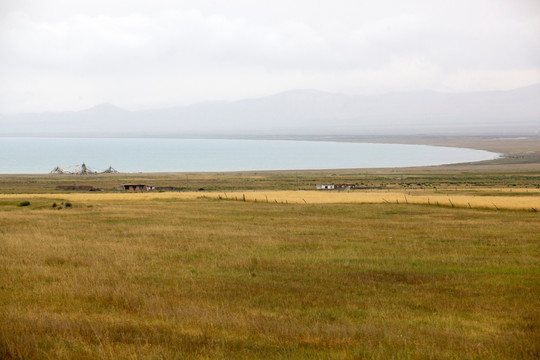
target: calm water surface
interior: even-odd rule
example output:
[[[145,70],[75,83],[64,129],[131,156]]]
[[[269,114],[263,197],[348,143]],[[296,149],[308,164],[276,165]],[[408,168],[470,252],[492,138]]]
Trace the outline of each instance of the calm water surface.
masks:
[[[0,138],[0,174],[26,174],[47,173],[57,166],[64,168],[84,162],[94,170],[101,171],[111,165],[121,172],[164,172],[209,171],[275,170],[304,169],[373,168],[435,165],[486,160],[497,158],[499,154],[473,149],[411,145],[298,141],[256,140],[166,139],[116,138]]]

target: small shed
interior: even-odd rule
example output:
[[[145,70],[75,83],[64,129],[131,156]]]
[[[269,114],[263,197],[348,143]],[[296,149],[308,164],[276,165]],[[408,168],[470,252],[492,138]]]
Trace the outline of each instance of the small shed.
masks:
[[[155,190],[155,187],[150,185],[140,184],[125,184],[121,186],[124,191],[150,191]]]
[[[333,190],[334,188],[334,184],[317,184],[316,187],[317,190]]]

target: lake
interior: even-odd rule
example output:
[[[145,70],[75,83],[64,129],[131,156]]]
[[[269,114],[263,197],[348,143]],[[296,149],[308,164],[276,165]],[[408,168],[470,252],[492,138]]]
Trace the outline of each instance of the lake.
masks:
[[[64,168],[84,162],[93,170],[102,171],[111,165],[121,172],[193,172],[208,171],[212,172],[258,170],[327,169],[350,168],[374,168],[436,165],[496,159],[500,154],[480,150],[433,146],[309,141],[197,139],[106,138],[0,138],[0,174],[30,174],[47,173],[57,166]]]

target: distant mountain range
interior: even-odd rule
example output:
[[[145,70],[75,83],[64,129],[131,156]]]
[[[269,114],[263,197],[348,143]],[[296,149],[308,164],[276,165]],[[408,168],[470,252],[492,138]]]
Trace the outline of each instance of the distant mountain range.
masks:
[[[177,137],[253,135],[329,135],[468,134],[474,135],[483,134],[540,134],[540,84],[508,91],[456,93],[443,93],[431,91],[420,91],[370,95],[350,95],[312,90],[296,90],[265,97],[227,102],[210,102],[171,108],[134,111],[125,110],[110,104],[103,104],[85,110],[72,112],[55,112],[9,115],[0,115],[0,136],[164,136]]]

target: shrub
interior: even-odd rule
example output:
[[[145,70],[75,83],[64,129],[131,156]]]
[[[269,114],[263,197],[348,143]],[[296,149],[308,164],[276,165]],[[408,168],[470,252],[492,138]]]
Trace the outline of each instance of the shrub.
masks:
[[[57,206],[56,202],[55,201],[52,205],[52,208],[56,208]]]
[[[72,204],[70,202],[66,202],[65,205],[66,208],[68,208],[72,207]]]
[[[27,206],[31,205],[30,204],[30,202],[28,201],[23,201],[19,203],[18,206],[22,207]]]

